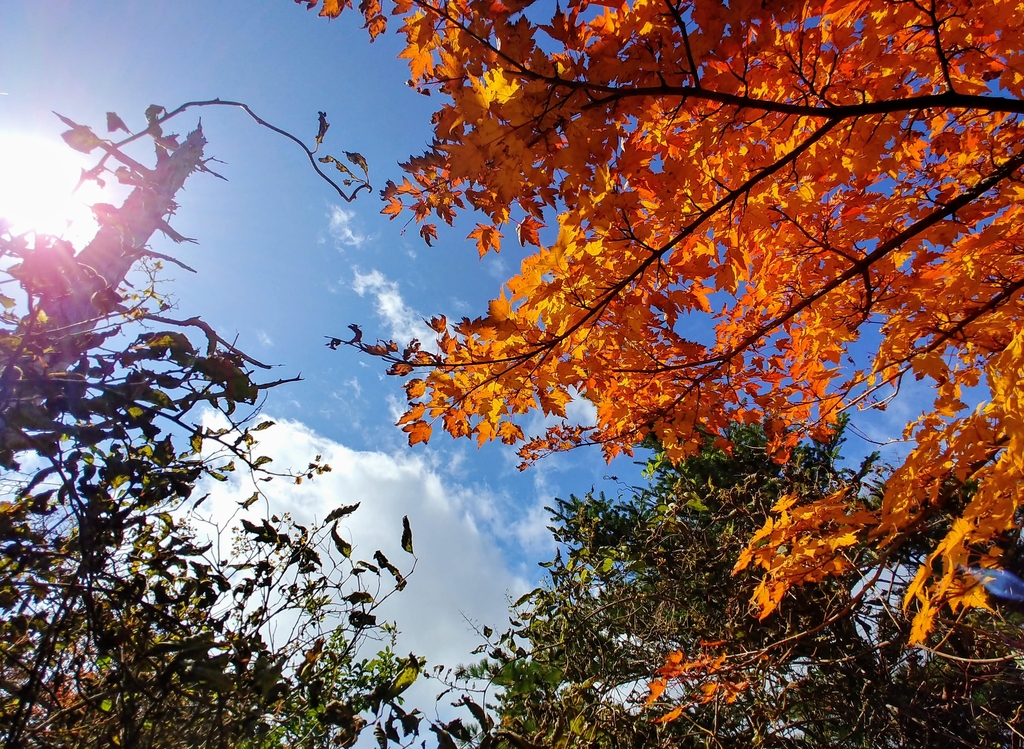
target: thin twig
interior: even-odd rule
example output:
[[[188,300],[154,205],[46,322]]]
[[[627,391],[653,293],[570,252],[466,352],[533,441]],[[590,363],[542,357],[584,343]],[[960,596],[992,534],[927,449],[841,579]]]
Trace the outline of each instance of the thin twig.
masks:
[[[195,316],[184,320],[176,320],[153,314],[147,314],[144,319],[175,326],[184,327],[196,327],[204,332],[208,341],[208,357],[214,353],[218,343],[247,362],[259,368],[269,370],[272,366],[263,363],[253,358],[226,341],[207,323]]]
[[[164,116],[154,120],[148,128],[132,135],[113,145],[97,166],[101,166],[111,154],[120,159],[119,152],[121,148],[141,138],[155,133],[162,124],[192,108],[215,106],[235,107],[241,109],[258,124],[294,142],[304,151],[314,171],[336,191],[341,198],[347,202],[353,202],[361,189],[372,190],[370,183],[364,180],[356,187],[352,193],[348,194],[320,168],[315,155],[316,151],[311,149],[300,139],[291,133],[268,122],[258,115],[245,103],[217,98],[210,100],[201,100],[186,102],[175,109],[167,112]]]

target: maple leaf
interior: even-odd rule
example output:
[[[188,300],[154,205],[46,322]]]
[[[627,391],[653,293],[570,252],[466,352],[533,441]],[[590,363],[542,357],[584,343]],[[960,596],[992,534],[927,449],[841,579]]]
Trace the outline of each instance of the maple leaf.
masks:
[[[321,17],[334,18],[338,17],[346,6],[351,8],[351,2],[348,0],[323,0],[323,4],[319,14]]]
[[[522,246],[530,244],[540,247],[539,230],[543,225],[540,221],[531,216],[527,216],[519,223],[518,230],[519,241]]]
[[[408,435],[409,446],[412,446],[419,443],[428,441],[432,430],[431,426],[423,420],[418,420],[403,427],[403,429]]]
[[[420,235],[429,246],[431,246],[433,241],[437,239],[437,227],[433,224],[423,224],[420,229]]]
[[[500,249],[500,242],[502,235],[495,226],[482,224],[477,224],[477,228],[470,233],[467,238],[477,240],[477,247],[479,255],[483,257],[488,251],[493,250],[497,253]]]
[[[405,387],[407,394],[407,396],[410,400],[416,398],[422,397],[425,393],[425,382],[421,379],[414,379],[406,383]]]
[[[498,322],[507,320],[511,313],[511,306],[508,300],[503,296],[489,303],[489,316]]]
[[[371,42],[386,31],[387,25],[387,20],[385,16],[381,15],[375,15],[366,22],[365,26],[368,30],[371,38]]]
[[[981,593],[952,595],[955,573],[1007,533],[1020,533],[1019,488],[1024,482],[1024,303],[1024,150],[1024,27],[1011,0],[949,0],[935,5],[859,0],[810,0],[806,3],[731,3],[691,0],[670,4],[595,2],[516,12],[522,1],[442,3],[437,0],[401,0],[388,6],[403,21],[404,50],[414,85],[438,93],[433,143],[402,166],[409,175],[383,192],[389,217],[408,210],[428,244],[437,238],[431,215],[452,223],[464,209],[481,214],[470,237],[480,255],[500,247],[499,227],[517,219],[519,243],[536,248],[482,316],[445,330],[436,360],[422,360],[432,413],[453,436],[519,442],[524,461],[585,444],[599,443],[609,460],[651,436],[674,461],[692,455],[706,435],[725,435],[733,422],[764,423],[772,457],[785,463],[806,435],[827,436],[844,411],[883,402],[910,375],[933,387],[921,418],[905,427],[911,448],[888,482],[879,506],[868,510],[846,495],[794,499],[774,510],[735,567],[764,573],[752,604],[759,617],[779,609],[789,589],[851,571],[845,552],[870,538],[880,554],[913,540],[928,558],[904,603],[917,607],[912,639],[923,642],[946,604],[982,606]],[[585,393],[598,415],[593,430],[556,429],[523,435],[508,424],[533,409],[560,416],[575,393]],[[961,520],[941,540],[923,534],[955,503]],[[950,486],[972,486],[970,498],[949,502]],[[539,228],[557,225],[557,240],[540,246]],[[978,409],[968,408],[968,391],[984,394]],[[703,330],[698,344],[683,329]]]
[[[935,612],[930,602],[926,601],[915,615],[913,619],[911,632],[908,643],[913,645],[924,643],[928,635],[933,630]]]
[[[674,721],[682,714],[684,707],[683,705],[679,705],[665,714],[653,720],[656,723],[666,723]]]
[[[367,21],[381,14],[382,8],[379,0],[361,0],[358,7],[359,11]],[[371,32],[371,41],[373,40],[373,36]]]

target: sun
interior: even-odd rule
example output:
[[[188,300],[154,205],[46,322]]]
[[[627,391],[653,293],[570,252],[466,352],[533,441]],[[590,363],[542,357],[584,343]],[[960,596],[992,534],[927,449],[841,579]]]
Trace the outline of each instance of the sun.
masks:
[[[33,134],[0,131],[0,218],[6,221],[15,233],[32,231],[64,237],[80,248],[91,239],[98,227],[90,207],[93,203],[104,202],[101,189],[90,181],[75,191],[82,169],[95,165],[88,156],[74,152],[57,137],[48,138]]]

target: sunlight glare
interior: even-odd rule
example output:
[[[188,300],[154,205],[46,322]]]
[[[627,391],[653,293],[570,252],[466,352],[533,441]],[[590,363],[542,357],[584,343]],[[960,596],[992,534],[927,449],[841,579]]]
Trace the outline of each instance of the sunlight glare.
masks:
[[[92,157],[77,153],[58,139],[18,133],[0,132],[0,217],[8,222],[15,233],[34,231],[64,237],[80,249],[93,237],[98,227],[90,207],[94,203],[105,202],[102,191],[94,182],[85,183],[73,193],[83,168],[89,168],[96,163]]]

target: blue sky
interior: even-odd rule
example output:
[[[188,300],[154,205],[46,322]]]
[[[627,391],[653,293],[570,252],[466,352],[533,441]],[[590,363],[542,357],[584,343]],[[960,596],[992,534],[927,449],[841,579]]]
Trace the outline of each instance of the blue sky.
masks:
[[[363,502],[348,527],[353,541],[369,555],[379,546],[397,557],[402,514],[411,517],[420,562],[415,576],[388,612],[403,632],[401,647],[454,666],[480,641],[466,620],[503,629],[507,596],[517,596],[541,580],[537,563],[553,554],[543,507],[555,496],[586,492],[591,486],[617,491],[607,473],[634,480],[639,474],[629,458],[607,467],[596,450],[557,456],[522,474],[511,448],[453,441],[438,429],[429,447],[409,448],[393,422],[404,397],[398,379],[383,376],[383,367],[348,350],[328,351],[324,336],[347,335],[347,323],[360,323],[368,336],[409,337],[432,314],[479,316],[523,257],[511,247],[482,261],[466,235],[476,224],[470,215],[428,249],[411,226],[382,217],[376,190],[401,175],[398,162],[421,150],[430,139],[429,118],[436,102],[408,89],[405,62],[397,59],[400,39],[390,32],[371,45],[355,12],[330,23],[286,0],[151,3],[50,0],[38,3],[15,1],[0,5],[0,214],[26,195],[26,170],[38,160],[46,177],[31,177],[45,194],[68,195],[80,165],[91,165],[60,142],[63,127],[51,109],[102,132],[107,111],[115,111],[133,130],[143,129],[145,107],[156,102],[170,109],[186,101],[219,97],[247,102],[263,119],[312,141],[320,109],[329,113],[326,152],[357,151],[368,159],[375,191],[345,205],[312,172],[295,144],[256,126],[241,111],[216,107],[182,115],[173,128],[183,134],[202,118],[209,154],[226,163],[214,166],[229,182],[202,175],[190,177],[171,225],[200,244],[176,246],[160,237],[153,249],[175,255],[199,273],[167,268],[181,317],[199,314],[246,352],[278,367],[277,376],[303,375],[303,382],[274,390],[264,410],[281,424],[265,433],[267,451],[279,465],[303,465],[320,452],[336,469],[327,477],[301,489],[279,486],[274,501],[301,517],[322,516],[339,503]],[[119,201],[89,191],[79,202]],[[70,233],[88,233],[79,220]]]

